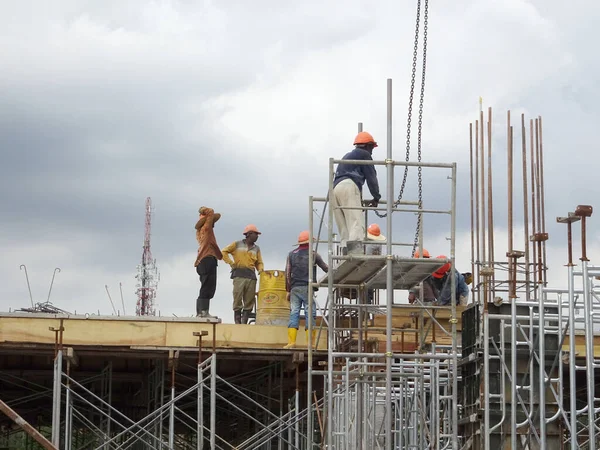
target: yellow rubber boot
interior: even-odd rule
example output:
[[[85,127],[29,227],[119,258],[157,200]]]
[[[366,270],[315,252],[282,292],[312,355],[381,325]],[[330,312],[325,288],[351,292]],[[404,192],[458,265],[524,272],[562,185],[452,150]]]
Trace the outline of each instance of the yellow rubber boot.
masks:
[[[288,344],[282,348],[287,349],[295,348],[297,335],[298,330],[295,328],[288,328]]]
[[[316,330],[313,329],[312,332],[312,347],[314,350],[316,343]],[[310,341],[309,340],[309,330],[306,330],[306,338],[307,348],[308,346]]]

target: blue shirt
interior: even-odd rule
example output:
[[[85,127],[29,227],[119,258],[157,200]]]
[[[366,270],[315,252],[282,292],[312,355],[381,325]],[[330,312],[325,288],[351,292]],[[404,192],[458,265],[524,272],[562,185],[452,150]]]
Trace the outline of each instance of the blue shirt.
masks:
[[[456,304],[460,303],[459,302],[459,298],[462,296],[468,297],[469,289],[466,283],[463,275],[457,271],[455,271]],[[451,304],[451,278],[449,271],[445,277],[445,281],[439,297],[439,305],[447,305]]]
[[[344,179],[351,179],[358,187],[361,194],[363,186],[366,182],[373,199],[378,201],[381,198],[375,166],[371,165],[353,165],[340,163],[337,168],[333,184],[335,186]],[[373,160],[370,152],[357,146],[355,149],[345,155],[342,159],[347,160]]]

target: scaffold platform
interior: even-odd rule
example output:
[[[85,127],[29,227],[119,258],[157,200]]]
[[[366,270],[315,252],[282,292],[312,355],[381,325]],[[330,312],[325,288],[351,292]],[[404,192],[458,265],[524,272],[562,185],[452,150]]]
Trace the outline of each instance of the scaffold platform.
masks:
[[[376,289],[386,289],[386,274],[387,259],[383,257],[364,259],[361,258],[344,260],[338,267],[333,269],[333,285],[357,285],[367,284],[369,288]],[[395,256],[392,264],[393,270],[393,285],[394,289],[403,290],[408,290],[418,284],[446,263],[444,260],[432,259],[417,259]],[[328,278],[326,276],[321,279],[320,284],[326,287]]]

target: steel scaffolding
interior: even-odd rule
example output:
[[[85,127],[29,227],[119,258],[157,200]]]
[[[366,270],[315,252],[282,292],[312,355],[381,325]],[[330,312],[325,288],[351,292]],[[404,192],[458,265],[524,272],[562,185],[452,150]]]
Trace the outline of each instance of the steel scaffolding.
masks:
[[[302,448],[307,438],[307,410],[301,405],[299,369],[296,364],[296,376],[285,376],[291,372],[286,362],[267,362],[267,366],[226,378],[218,374],[218,354],[199,356],[194,377],[192,366],[180,359],[177,352],[172,352],[168,360],[168,368],[165,359],[152,359],[149,371],[134,375],[125,385],[135,389],[123,391],[123,372],[116,381],[110,362],[97,375],[78,380],[76,374],[71,371],[72,350],[67,347],[57,349],[54,365],[51,387],[34,384],[25,379],[0,371],[0,381],[31,390],[32,395],[7,402],[14,408],[26,413],[29,405],[40,405],[40,414],[36,427],[56,448],[77,450],[86,449],[180,449],[283,449]],[[287,378],[296,384],[296,392],[288,398],[289,387],[284,387]],[[17,442],[10,437],[14,432],[24,434],[18,428],[2,438],[7,442]],[[24,435],[21,441],[37,449],[31,438]],[[322,411],[323,399],[316,401],[315,407]]]
[[[581,205],[565,217],[558,217],[556,222],[568,225],[568,289],[549,287],[546,259],[546,243],[549,238],[546,228],[544,196],[543,138],[541,117],[529,121],[529,131],[523,114],[520,121],[522,190],[514,181],[514,129],[509,111],[507,115],[507,192],[499,195],[506,196],[508,241],[504,260],[495,258],[494,219],[494,202],[492,152],[492,109],[488,108],[487,123],[480,103],[479,119],[470,128],[471,148],[471,184],[472,264],[475,282],[473,290],[476,306],[463,313],[462,352],[460,366],[462,379],[460,399],[462,412],[461,431],[465,449],[596,449],[599,437],[595,375],[598,362],[594,353],[594,327],[599,321],[599,297],[594,282],[597,269],[588,267],[585,220],[593,214],[591,206]],[[582,220],[581,270],[574,271],[572,240],[572,223]],[[520,246],[514,232],[514,190],[521,194],[522,220],[517,230],[523,233]],[[577,344],[578,339],[584,341],[583,346]],[[585,380],[577,375],[585,373]]]
[[[312,346],[308,352],[308,405],[312,403],[312,377],[324,377],[325,429],[322,442],[328,449],[423,448],[459,448],[458,429],[458,351],[455,285],[455,228],[456,164],[394,161],[392,147],[392,81],[387,81],[387,158],[383,161],[342,161],[346,164],[386,166],[387,200],[379,207],[361,206],[366,216],[370,210],[386,213],[387,222],[386,231],[387,240],[380,255],[340,255],[336,248],[336,240],[332,229],[335,206],[329,206],[329,222],[327,239],[316,241],[326,243],[330,269],[325,280],[313,280],[315,285],[327,286],[328,294],[324,316],[328,334],[328,358],[326,371],[312,368]],[[407,290],[418,284],[447,262],[451,263],[452,302],[450,306],[435,306],[416,303],[419,314],[442,328],[451,339],[450,345],[439,346],[434,343],[426,345],[425,338],[427,334],[422,321],[415,331],[421,335],[420,345],[414,353],[395,351],[391,336],[399,331],[392,321],[394,311],[405,306],[400,304],[398,291]],[[421,227],[426,216],[446,215],[450,220],[449,259],[420,259],[397,255],[401,247],[414,249],[416,243],[423,253],[423,235],[418,232],[418,243],[394,242],[393,223],[410,223],[409,215],[417,216]],[[401,169],[436,170],[445,172],[448,181],[449,204],[447,209],[425,209],[420,197],[418,202],[401,200],[395,201],[395,171]],[[385,351],[370,347],[367,337],[375,315],[385,315]],[[329,174],[330,185],[327,199],[311,197],[309,201],[311,243],[314,233],[314,203],[325,202],[333,197],[333,178],[335,167],[342,160],[330,159]],[[451,310],[450,329],[446,331],[434,317],[439,309]],[[385,291],[385,304],[369,303],[368,290]],[[318,447],[312,428],[314,407],[309,412],[308,448]],[[356,301],[346,293],[353,289]],[[315,304],[309,301],[309,317]],[[313,330],[309,320],[309,334]]]

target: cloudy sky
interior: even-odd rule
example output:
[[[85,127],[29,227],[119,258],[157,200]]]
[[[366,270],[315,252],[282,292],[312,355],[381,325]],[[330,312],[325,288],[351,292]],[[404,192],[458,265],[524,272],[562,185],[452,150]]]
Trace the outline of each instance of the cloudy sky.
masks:
[[[239,238],[246,223],[255,223],[263,233],[259,241],[268,270],[283,268],[286,254],[308,222],[308,195],[326,196],[328,159],[349,152],[359,120],[382,144],[375,152],[375,159],[385,159],[386,78],[394,79],[394,159],[403,159],[416,2],[378,1],[317,2],[148,0],[114,1],[56,0],[52,2],[24,1],[0,3],[0,148],[3,156],[0,166],[0,309],[5,311],[30,305],[22,264],[27,265],[35,302],[46,301],[54,267],[59,267],[51,297],[52,304],[69,311],[112,313],[104,286],[108,285],[120,311],[119,282],[123,287],[126,313],[135,311],[135,273],[142,254],[145,198],[151,196],[154,204],[152,247],[161,275],[157,301],[161,315],[192,315],[199,285],[193,266],[196,244],[193,228],[200,205],[212,206],[223,215],[215,230],[221,247]],[[470,266],[469,166],[468,125],[477,118],[479,96],[494,109],[494,172],[497,255],[505,253],[506,195],[505,111],[544,119],[546,206],[551,284],[562,285],[566,230],[554,220],[580,204],[594,204],[600,193],[596,177],[600,63],[595,52],[600,3],[588,0],[573,8],[558,0],[462,0],[430,3],[428,65],[423,128],[423,161],[458,162],[457,253],[459,270]],[[449,205],[448,173],[429,171],[424,180],[426,205]],[[221,263],[217,293],[211,311],[232,322],[229,269]],[[434,253],[447,253],[448,220],[426,222],[425,245]],[[395,218],[394,236],[408,240],[414,232],[414,216]],[[593,260],[600,252],[596,218],[590,221],[590,252]],[[407,199],[415,199],[416,174],[409,172]],[[380,182],[385,189],[384,168],[379,168]]]

